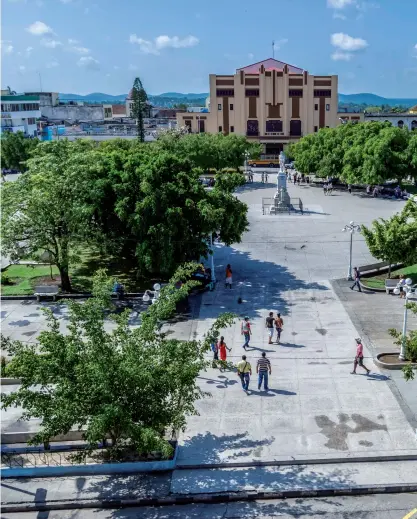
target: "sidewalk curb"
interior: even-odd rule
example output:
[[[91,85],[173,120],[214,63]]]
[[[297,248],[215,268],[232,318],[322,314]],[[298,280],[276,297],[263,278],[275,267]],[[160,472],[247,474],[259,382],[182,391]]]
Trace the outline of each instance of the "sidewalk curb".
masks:
[[[138,507],[200,504],[226,503],[236,501],[245,501],[317,497],[351,496],[400,493],[412,493],[417,491],[417,482],[391,485],[360,485],[353,487],[347,487],[307,490],[259,491],[250,491],[192,495],[186,494],[157,498],[152,498],[93,500],[80,502],[74,501],[58,501],[47,503],[29,503],[21,505],[13,504],[2,504],[2,513],[20,513],[34,511],[41,511],[87,509],[101,509]]]
[[[409,461],[417,461],[417,454],[403,454],[401,455],[364,456],[352,457],[326,458],[277,460],[269,461],[237,462],[212,464],[205,464],[189,465],[177,463],[175,470],[192,470],[240,468],[263,467],[302,465],[326,465],[352,463],[371,463],[386,462]]]

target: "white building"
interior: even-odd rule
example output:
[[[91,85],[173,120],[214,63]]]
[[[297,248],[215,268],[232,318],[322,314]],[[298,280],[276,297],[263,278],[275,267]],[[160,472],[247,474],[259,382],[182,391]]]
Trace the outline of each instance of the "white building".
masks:
[[[33,95],[6,95],[1,97],[1,132],[11,132],[16,133],[21,131],[27,136],[37,136],[37,124],[38,120],[41,116],[39,96]]]
[[[408,112],[402,113],[383,113],[379,114],[369,113],[365,113],[365,121],[371,121],[390,122],[394,126],[402,128],[405,127],[411,130],[417,130],[417,106],[410,108]]]

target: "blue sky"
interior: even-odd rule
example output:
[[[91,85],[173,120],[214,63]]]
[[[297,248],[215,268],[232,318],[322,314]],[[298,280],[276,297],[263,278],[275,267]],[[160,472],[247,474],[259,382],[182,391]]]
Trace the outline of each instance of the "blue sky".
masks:
[[[2,87],[9,85],[16,91],[39,89],[39,74],[42,79],[43,90],[84,94],[98,91],[115,94],[128,92],[136,75],[140,76],[149,94],[156,94],[169,91],[188,92],[207,92],[209,73],[233,73],[235,69],[272,56],[272,40],[275,40],[275,57],[319,75],[338,74],[340,93],[372,92],[387,97],[417,97],[417,0],[213,0],[206,2],[187,0],[2,0]]]

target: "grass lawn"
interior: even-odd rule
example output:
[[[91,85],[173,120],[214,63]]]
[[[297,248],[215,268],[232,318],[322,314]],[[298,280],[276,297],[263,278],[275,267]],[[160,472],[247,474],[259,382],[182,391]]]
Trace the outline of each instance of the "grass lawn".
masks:
[[[46,278],[50,278],[50,265],[12,265],[2,272],[2,277],[5,273],[12,284],[6,285],[1,284],[1,295],[26,295],[33,294],[33,287],[39,284],[48,284]],[[59,271],[56,267],[52,267],[52,272],[53,276],[59,275]]]
[[[364,285],[370,288],[385,289],[385,279],[387,279],[388,275],[387,273],[379,274],[379,275],[368,278],[362,278],[361,281]],[[410,278],[413,280],[413,284],[417,283],[417,264],[409,266],[391,272],[391,278],[395,279],[399,277],[400,274],[403,274],[405,278]]]
[[[97,250],[93,248],[87,247],[82,250],[78,251],[78,261],[71,265],[70,270],[70,276],[73,290],[77,292],[90,292],[92,288],[92,280],[95,273],[98,269],[104,269],[109,276],[116,278],[119,282],[123,284],[127,292],[141,292],[147,289],[151,289],[154,283],[164,281],[160,279],[145,279],[139,276],[136,260],[132,258],[115,257],[107,255],[103,255]]]

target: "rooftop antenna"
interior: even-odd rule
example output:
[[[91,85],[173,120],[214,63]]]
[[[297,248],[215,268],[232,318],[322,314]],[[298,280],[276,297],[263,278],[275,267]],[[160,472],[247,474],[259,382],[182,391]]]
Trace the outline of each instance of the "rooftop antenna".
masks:
[[[272,56],[274,60],[275,43],[273,39],[272,44]]]
[[[40,90],[42,93],[42,83],[41,76],[40,72],[38,72],[40,85]]]

